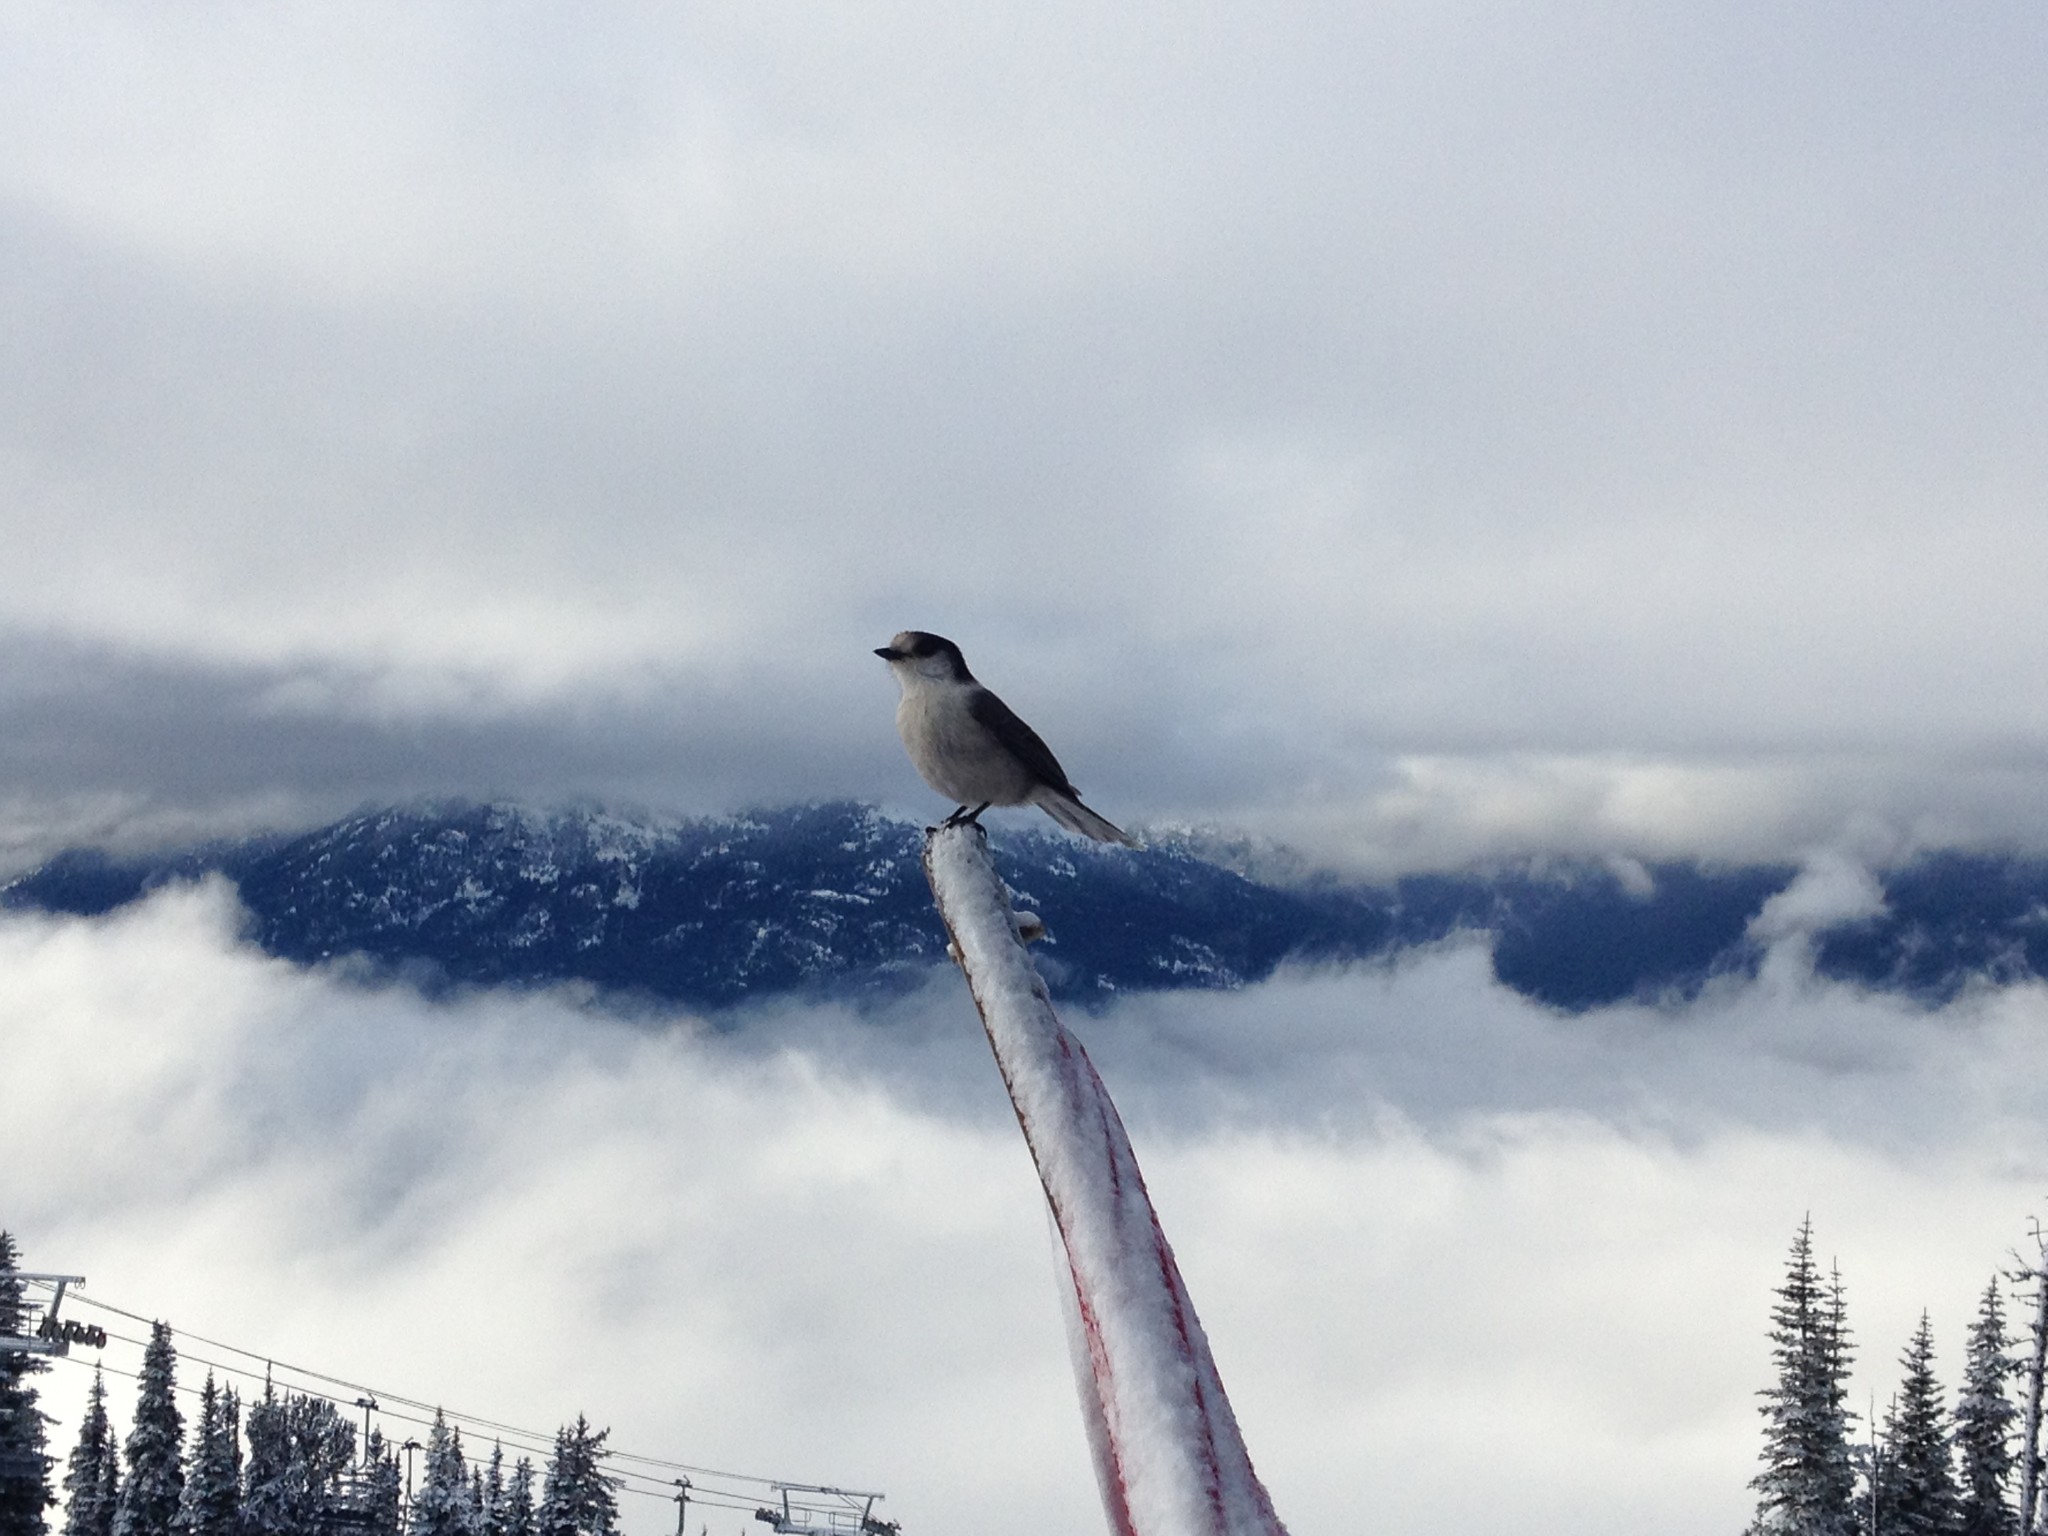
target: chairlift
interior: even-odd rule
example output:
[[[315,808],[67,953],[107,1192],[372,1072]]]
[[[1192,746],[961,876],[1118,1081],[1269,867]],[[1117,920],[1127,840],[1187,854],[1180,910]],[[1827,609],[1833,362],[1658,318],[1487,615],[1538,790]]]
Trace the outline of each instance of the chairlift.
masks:
[[[82,1343],[90,1347],[103,1348],[108,1340],[103,1329],[71,1320],[59,1320],[59,1311],[68,1286],[86,1284],[84,1276],[0,1270],[0,1278],[24,1282],[35,1282],[53,1287],[51,1298],[42,1308],[42,1319],[32,1332],[22,1335],[0,1334],[0,1353],[22,1353],[67,1356],[73,1343]],[[24,1291],[21,1304],[25,1314],[39,1304]]]
[[[315,1517],[316,1528],[323,1533],[333,1532],[338,1536],[377,1528],[379,1522],[375,1508],[376,1489],[372,1475],[367,1468],[352,1467],[338,1473],[321,1501]]]
[[[872,1506],[886,1496],[878,1492],[862,1492],[823,1486],[782,1483],[769,1484],[781,1498],[780,1508],[758,1507],[753,1518],[768,1524],[778,1536],[898,1536],[899,1522],[876,1519]]]

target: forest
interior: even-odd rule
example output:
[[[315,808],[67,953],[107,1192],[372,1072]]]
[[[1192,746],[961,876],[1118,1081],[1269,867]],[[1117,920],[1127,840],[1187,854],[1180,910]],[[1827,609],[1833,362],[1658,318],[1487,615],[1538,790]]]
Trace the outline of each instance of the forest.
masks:
[[[110,1417],[104,1369],[96,1368],[76,1438],[58,1476],[34,1380],[50,1364],[35,1354],[0,1351],[0,1536],[617,1536],[616,1481],[604,1472],[607,1430],[593,1429],[582,1415],[560,1429],[542,1468],[522,1454],[508,1464],[502,1444],[465,1449],[460,1429],[437,1410],[425,1441],[395,1442],[374,1426],[362,1433],[336,1402],[314,1394],[265,1389],[247,1402],[207,1373],[190,1417],[182,1409],[172,1329],[153,1323],[139,1370],[130,1431],[120,1438]],[[27,1310],[14,1239],[0,1231],[0,1335],[24,1336]]]
[[[1820,1272],[1809,1217],[1793,1240],[1784,1281],[1775,1292],[1770,1331],[1775,1379],[1760,1392],[1764,1432],[1761,1468],[1751,1482],[1759,1503],[1748,1536],[2033,1536],[2042,1529],[2040,1440],[2044,1363],[2048,1356],[2048,1263],[2016,1266],[1989,1278],[1967,1336],[1961,1380],[1952,1408],[1936,1373],[1931,1319],[1924,1311],[1901,1356],[1899,1384],[1878,1421],[1858,1433],[1849,1390],[1854,1344],[1840,1268]],[[2018,1285],[2030,1316],[2019,1340],[2010,1334],[2002,1286]]]

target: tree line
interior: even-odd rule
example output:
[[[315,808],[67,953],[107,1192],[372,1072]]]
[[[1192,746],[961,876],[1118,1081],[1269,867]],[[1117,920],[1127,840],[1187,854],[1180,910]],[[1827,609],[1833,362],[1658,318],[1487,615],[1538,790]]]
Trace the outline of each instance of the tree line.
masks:
[[[79,1431],[62,1476],[63,1514],[58,1536],[617,1536],[616,1486],[603,1470],[607,1430],[593,1430],[582,1415],[558,1432],[544,1470],[522,1455],[508,1467],[501,1443],[472,1463],[459,1433],[438,1410],[429,1431],[416,1491],[400,1458],[405,1450],[374,1427],[359,1438],[356,1426],[327,1398],[264,1387],[263,1395],[247,1404],[208,1373],[189,1427],[177,1404],[176,1355],[168,1325],[155,1323],[144,1351],[131,1430],[123,1441],[108,1416],[104,1374],[96,1369]],[[0,1536],[51,1536],[49,1511],[56,1506],[45,1425],[31,1377],[49,1366],[35,1354],[0,1353]],[[0,1231],[0,1333],[23,1333],[23,1282],[4,1273],[19,1268],[12,1238]]]
[[[2012,1277],[2032,1282],[2031,1322],[2022,1341],[2009,1334],[1999,1275],[1989,1280],[1967,1335],[1959,1391],[1951,1409],[1936,1373],[1931,1322],[1924,1311],[1900,1358],[1900,1384],[1880,1419],[1859,1437],[1847,1392],[1854,1347],[1839,1268],[1823,1275],[1815,1258],[1810,1217],[1793,1239],[1784,1283],[1776,1289],[1770,1329],[1775,1380],[1760,1392],[1764,1434],[1761,1469],[1751,1483],[1759,1502],[1746,1536],[2048,1536],[2041,1482],[2040,1430],[2048,1325],[2048,1277],[2031,1267]]]

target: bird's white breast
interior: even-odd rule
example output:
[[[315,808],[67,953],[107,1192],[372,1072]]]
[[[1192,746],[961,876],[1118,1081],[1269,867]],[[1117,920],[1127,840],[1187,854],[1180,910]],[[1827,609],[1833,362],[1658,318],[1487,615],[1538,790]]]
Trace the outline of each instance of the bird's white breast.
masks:
[[[1028,771],[973,715],[970,704],[977,685],[926,678],[913,673],[902,676],[903,690],[896,714],[897,728],[915,768],[932,788],[963,805],[1023,803],[1034,784]]]

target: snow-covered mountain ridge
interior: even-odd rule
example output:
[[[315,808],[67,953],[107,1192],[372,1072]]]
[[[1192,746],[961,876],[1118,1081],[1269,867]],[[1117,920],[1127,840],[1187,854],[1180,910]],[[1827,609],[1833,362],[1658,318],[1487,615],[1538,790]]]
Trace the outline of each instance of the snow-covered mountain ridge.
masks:
[[[884,996],[944,963],[944,944],[919,864],[920,828],[856,804],[811,805],[705,820],[654,822],[594,811],[448,803],[367,812],[302,835],[193,848],[141,859],[70,850],[0,890],[0,905],[82,915],[106,912],[168,881],[218,871],[237,882],[258,945],[301,964],[355,956],[431,984],[532,985],[577,979],[622,994],[710,1009],[789,992]],[[1266,977],[1284,960],[1369,960],[1465,931],[1490,932],[1498,976],[1525,994],[1564,1009],[1694,992],[1715,974],[1751,972],[1761,957],[1747,924],[1797,874],[1793,866],[1652,865],[1647,886],[1591,861],[1403,879],[1386,886],[1259,883],[1174,844],[1136,851],[1097,847],[1055,834],[998,829],[993,836],[1004,877],[1051,931],[1037,958],[1059,995],[1084,1002],[1142,989],[1237,986]],[[1885,911],[1823,931],[1815,948],[1821,973],[1939,1000],[1974,982],[2048,976],[2048,860],[1952,853],[1927,857],[1884,876]]]

